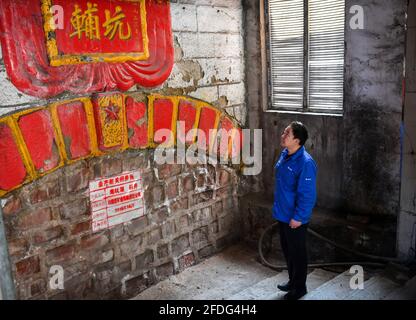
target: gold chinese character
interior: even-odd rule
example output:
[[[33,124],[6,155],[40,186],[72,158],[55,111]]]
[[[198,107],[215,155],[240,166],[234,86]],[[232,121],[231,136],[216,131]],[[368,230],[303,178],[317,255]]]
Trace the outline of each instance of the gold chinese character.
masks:
[[[114,37],[118,29],[119,39],[124,40],[130,39],[131,35],[131,31],[130,26],[127,22],[127,31],[124,35],[123,32],[123,27],[124,23],[120,21],[126,17],[124,13],[122,12],[122,8],[118,5],[115,10],[115,16],[111,18],[110,11],[105,9],[105,13],[106,21],[103,25],[106,29],[104,36],[108,37],[112,41]]]
[[[73,13],[72,12],[71,23],[75,31],[69,36],[71,37],[78,36],[78,39],[81,39],[83,32],[88,39],[92,40],[96,39],[100,39],[99,21],[99,17],[97,15],[93,15],[98,11],[97,4],[92,5],[89,1],[87,4],[88,9],[82,14],[82,12],[79,7],[79,5],[75,5],[75,9]]]

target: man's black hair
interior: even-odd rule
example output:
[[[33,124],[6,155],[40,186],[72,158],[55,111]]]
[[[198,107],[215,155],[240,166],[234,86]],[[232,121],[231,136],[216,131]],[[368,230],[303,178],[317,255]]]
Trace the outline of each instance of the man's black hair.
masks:
[[[308,132],[304,124],[298,121],[293,121],[290,125],[291,128],[295,139],[299,139],[299,143],[302,147],[305,144],[308,138]]]

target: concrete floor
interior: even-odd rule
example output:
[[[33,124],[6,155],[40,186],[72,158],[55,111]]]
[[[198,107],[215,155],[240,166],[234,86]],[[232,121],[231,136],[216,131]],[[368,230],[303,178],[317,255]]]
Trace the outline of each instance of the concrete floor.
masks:
[[[278,272],[266,267],[257,261],[257,251],[243,244],[239,244],[230,247],[218,254],[209,258],[201,263],[187,269],[179,274],[174,275],[137,295],[133,300],[279,300],[283,298],[284,292],[279,291],[276,286],[288,280],[287,270]],[[403,286],[394,281],[381,271],[376,273],[365,267],[364,290],[354,290],[350,285],[352,275],[347,267],[340,268],[341,272],[333,272],[317,268],[308,270],[307,286],[308,294],[302,299],[309,300],[371,300],[416,299],[416,277],[410,280]],[[284,264],[278,256],[275,263]]]
[[[277,272],[265,267],[256,260],[257,252],[243,245],[235,245],[208,259],[199,264],[189,268],[179,274],[173,276],[149,288],[138,295],[132,300],[151,300],[155,299],[174,300],[225,300],[264,280],[275,276]]]

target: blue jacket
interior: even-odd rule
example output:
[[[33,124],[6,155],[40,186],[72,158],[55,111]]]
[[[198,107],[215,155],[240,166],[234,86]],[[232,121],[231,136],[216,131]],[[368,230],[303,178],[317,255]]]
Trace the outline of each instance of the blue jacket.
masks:
[[[305,224],[309,222],[313,208],[316,202],[316,180],[317,166],[310,154],[306,152],[303,145],[299,150],[287,159],[288,153],[287,149],[283,150],[280,157],[275,166],[275,189],[274,194],[273,217],[277,220],[287,223],[292,219],[299,221]]]

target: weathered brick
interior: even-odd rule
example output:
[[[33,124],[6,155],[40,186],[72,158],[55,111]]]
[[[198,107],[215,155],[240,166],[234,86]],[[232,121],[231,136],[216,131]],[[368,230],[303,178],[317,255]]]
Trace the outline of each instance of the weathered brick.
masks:
[[[28,244],[26,240],[22,238],[19,239],[14,239],[8,242],[8,246],[9,254],[12,256],[19,255],[24,255],[28,248]]]
[[[35,256],[33,256],[20,261],[16,263],[16,273],[18,277],[22,277],[34,274],[40,272],[40,264],[39,257]]]
[[[2,211],[4,215],[11,215],[16,213],[20,211],[22,207],[21,201],[20,198],[12,196],[12,197],[8,199]]]
[[[203,188],[205,185],[205,174],[203,173],[201,173],[197,175],[197,188]]]
[[[142,235],[139,235],[128,241],[121,244],[120,247],[121,253],[122,255],[127,257],[131,257],[136,255],[136,252],[140,251],[140,249],[143,243],[143,239]]]
[[[189,237],[188,233],[177,238],[172,241],[172,255],[176,257],[182,255],[185,250],[189,249],[190,246]]]
[[[88,272],[89,273],[83,273],[77,274],[70,279],[65,278],[64,287],[67,291],[69,295],[67,299],[74,300],[81,300],[87,299],[87,295],[89,294],[89,290],[92,286],[93,277],[92,273]]]
[[[192,238],[193,244],[197,244],[201,242],[207,242],[208,240],[208,227],[205,226],[205,227],[200,228],[193,231],[192,234]]]
[[[153,230],[148,233],[148,242],[146,242],[150,245],[152,245],[156,243],[162,238],[161,230],[160,228],[156,228],[158,229]]]
[[[223,233],[223,231],[228,231],[232,229],[233,229],[233,222],[234,224],[233,216],[230,214],[228,214],[220,218],[220,229]]]
[[[102,163],[101,164],[97,164],[98,168],[95,169],[96,174],[97,174],[98,172],[98,176],[96,175],[96,177],[107,177],[113,176],[121,173],[122,171],[122,161],[119,159],[112,157],[111,158],[103,159]]]
[[[33,240],[34,244],[39,244],[51,241],[51,240],[56,239],[62,236],[63,235],[63,231],[61,226],[57,226],[46,230],[37,231],[33,236]]]
[[[169,216],[168,208],[165,206],[157,210],[152,214],[152,221],[158,225],[165,221],[166,221]]]
[[[166,180],[167,178],[175,176],[181,173],[182,169],[182,166],[178,164],[162,164],[164,165],[157,166],[157,175],[159,180]]]
[[[166,186],[166,196],[168,199],[172,199],[178,196],[179,195],[178,186],[178,181],[176,180],[170,183]]]
[[[75,244],[71,243],[46,251],[46,258],[47,262],[49,265],[60,262],[71,260],[75,255],[76,249]]]
[[[159,279],[161,280],[166,278],[174,274],[174,266],[172,262],[171,262],[164,264],[156,268],[156,273]]]
[[[122,285],[120,285],[115,288],[112,289],[104,294],[102,297],[103,300],[122,300],[123,298],[121,293],[122,287]]]
[[[208,172],[207,179],[207,184],[210,185],[215,185],[216,181],[216,167],[212,165],[208,164],[207,167]]]
[[[160,186],[155,186],[152,193],[153,195],[153,204],[156,205],[157,205],[163,202],[164,200],[164,190],[163,186],[162,186],[158,185]]]
[[[66,168],[68,172],[67,172],[65,176],[66,184],[67,191],[71,193],[79,191],[87,188],[90,178],[90,171],[88,167],[86,166],[84,162],[80,162],[75,165],[74,164],[74,168],[70,167]]]
[[[36,296],[42,294],[46,292],[46,283],[44,279],[40,279],[31,283],[30,288],[30,292],[31,296]]]
[[[196,223],[200,222],[201,223],[208,223],[211,219],[211,208],[209,207],[207,207],[193,212],[193,222]]]
[[[64,219],[73,219],[78,217],[81,216],[89,214],[89,210],[86,199],[80,199],[60,206],[60,210],[61,218]]]
[[[223,187],[216,190],[216,196],[219,198],[223,198],[232,197],[232,190],[230,186],[226,186],[228,187]]]
[[[203,32],[219,32],[217,33],[226,32],[236,32],[236,33],[240,32],[242,17],[241,19],[242,11],[238,8],[227,8],[221,7],[198,6],[197,9],[197,17],[198,31]],[[217,23],[212,23],[214,21]]]
[[[147,161],[148,163],[147,154],[144,152],[138,152],[140,153],[134,152],[136,153],[131,154],[132,156],[123,160],[123,171],[131,171],[140,169],[148,167],[147,166]]]
[[[100,254],[100,257],[97,263],[102,264],[100,263],[105,263],[113,260],[114,256],[114,250],[112,249],[105,251]]]
[[[109,267],[108,269],[106,264],[105,266],[99,266],[95,269],[96,273],[96,278],[99,280],[109,279],[111,276],[112,272]]]
[[[29,198],[31,203],[34,204],[41,202],[61,196],[60,195],[60,187],[59,182],[57,179],[56,181],[52,181],[44,183],[40,183],[30,194]]]
[[[192,253],[190,253],[183,256],[178,259],[179,268],[181,271],[192,266],[196,263],[194,254]]]
[[[168,245],[166,244],[162,245],[160,245],[157,249],[157,255],[159,259],[161,259],[166,257],[170,254],[169,253]]]
[[[172,31],[197,31],[196,6],[192,5],[175,4],[171,6],[172,22]]]
[[[125,232],[123,224],[120,224],[120,225],[112,227],[109,231],[111,242],[115,242],[119,241],[122,242],[123,240],[128,238],[128,235],[125,234]]]
[[[154,254],[153,250],[147,249],[144,253],[136,257],[136,270],[150,269],[154,260]]]
[[[220,170],[219,175],[219,185],[222,187],[228,185],[230,181],[230,173],[225,170]]]
[[[124,274],[125,273],[130,272],[132,268],[131,261],[129,260],[122,262],[117,265],[116,267],[120,272]]]
[[[213,197],[213,192],[212,190],[208,190],[204,192],[203,192],[193,195],[192,200],[192,206],[194,206],[207,201],[211,200]]]
[[[210,225],[210,229],[211,233],[215,234],[219,232],[219,225],[217,220],[213,222]]]
[[[81,240],[81,249],[86,250],[91,250],[98,249],[103,247],[110,242],[107,236],[103,234],[96,234],[98,235],[94,235],[83,237]]]
[[[195,59],[200,65],[202,69],[204,77],[199,81],[200,85],[208,86],[212,85],[221,84],[225,84],[231,82],[240,82],[244,80],[244,75],[241,69],[241,58],[214,58],[210,59]]]
[[[188,214],[186,214],[182,216],[177,220],[176,221],[176,230],[179,232],[183,232],[189,225],[189,218]]]
[[[195,187],[194,184],[194,179],[193,175],[188,175],[182,179],[182,188],[184,192],[188,192],[193,191]]]
[[[71,235],[77,235],[84,232],[89,231],[90,231],[92,227],[91,226],[91,220],[87,220],[79,223],[75,225],[71,228]]]
[[[209,245],[199,250],[198,253],[200,258],[205,258],[210,256],[215,252],[215,248],[211,245]]]
[[[150,281],[148,273],[145,274],[141,275],[140,275],[130,279],[126,281],[126,287],[125,285],[126,291],[126,295],[130,297],[136,295],[144,290],[151,285],[151,281]]]
[[[148,225],[149,224],[147,216],[143,216],[130,222],[127,226],[127,231],[130,235],[135,236],[136,236],[139,234],[141,234]]]
[[[219,239],[217,239],[216,244],[217,249],[221,249],[227,246],[232,244],[234,240],[234,236],[233,234],[229,234]]]
[[[39,227],[53,219],[51,208],[42,208],[40,209],[34,210],[34,211],[25,215],[20,217],[18,221],[18,227],[22,229],[27,229],[37,227]]]
[[[143,185],[146,186],[152,185],[154,183],[155,179],[154,171],[152,170],[143,170],[141,175],[142,177]]]
[[[174,221],[169,221],[164,224],[163,223],[162,230],[163,238],[167,238],[174,234],[176,231],[175,225]]]
[[[183,198],[181,199],[180,199],[171,204],[171,208],[174,212],[175,211],[181,210],[188,209],[188,198]]]
[[[64,291],[62,292],[60,292],[52,296],[49,296],[48,299],[51,300],[68,300],[68,293]]]
[[[220,216],[223,211],[223,206],[222,201],[219,201],[215,203],[212,206],[212,213],[213,217],[216,217]]]
[[[238,201],[234,198],[236,197],[229,196],[231,197],[224,197],[223,200],[223,210],[227,210],[233,208],[238,208]]]

